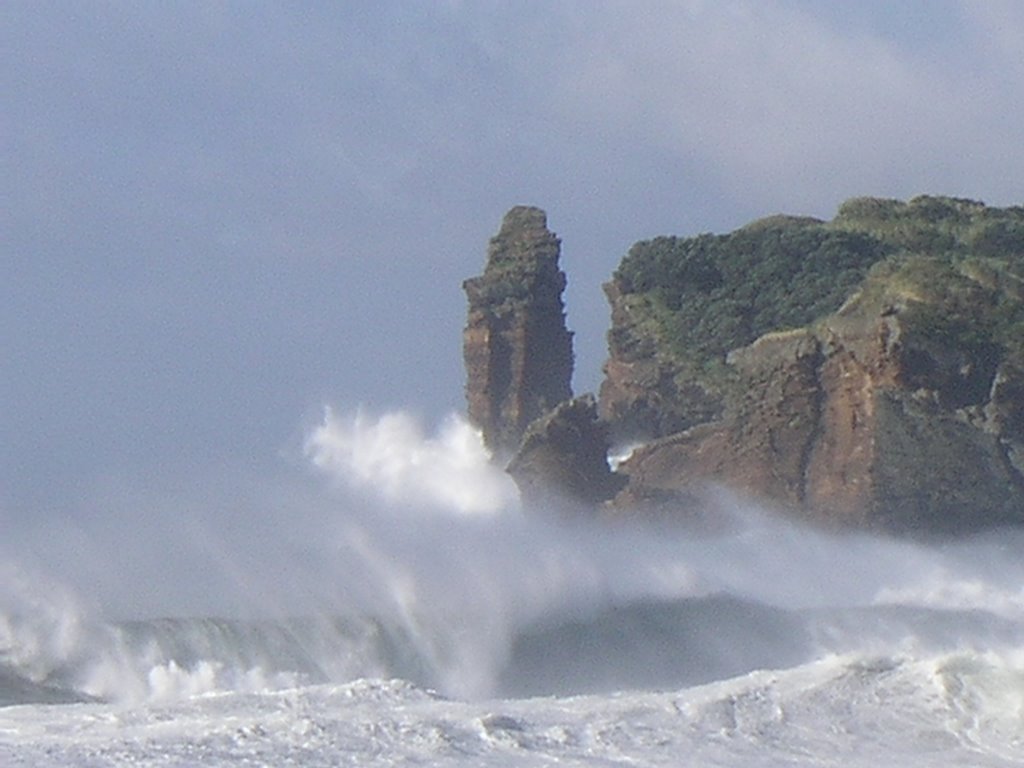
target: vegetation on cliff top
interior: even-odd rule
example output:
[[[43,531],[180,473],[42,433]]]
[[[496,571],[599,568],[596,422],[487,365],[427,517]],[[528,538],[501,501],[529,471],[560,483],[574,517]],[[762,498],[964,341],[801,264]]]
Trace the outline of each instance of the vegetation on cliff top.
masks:
[[[729,350],[748,344],[766,332],[802,327],[838,309],[850,295],[869,284],[877,291],[898,289],[908,301],[906,317],[923,332],[936,332],[968,345],[990,344],[1019,361],[1024,361],[1024,207],[992,208],[971,200],[924,196],[905,201],[858,197],[843,204],[832,222],[781,216],[760,220],[729,234],[688,237],[662,237],[634,244],[614,275],[615,285],[629,308],[632,325],[612,330],[611,345],[628,356],[630,347],[656,350],[688,375],[716,365]]]
[[[545,211],[531,206],[516,206],[506,214],[499,233],[491,239],[488,249],[488,258],[483,275],[465,281],[464,285],[472,307],[497,315],[509,314],[528,304],[561,307],[561,294],[565,287],[565,277],[558,267],[560,245],[557,237],[547,229]]]
[[[766,332],[803,326],[839,306],[863,279],[871,265],[888,255],[887,245],[860,233],[830,230],[819,224],[780,222],[742,229],[727,235],[703,235],[691,238],[663,237],[635,244],[615,275],[622,293],[644,296],[648,310],[656,318],[662,340],[678,354],[707,360],[749,343]]]

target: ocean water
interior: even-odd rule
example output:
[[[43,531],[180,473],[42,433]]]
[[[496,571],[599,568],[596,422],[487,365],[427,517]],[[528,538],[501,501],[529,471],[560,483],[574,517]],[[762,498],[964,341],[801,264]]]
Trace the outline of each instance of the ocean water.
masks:
[[[115,548],[101,548],[110,530],[87,528],[64,542],[52,534],[53,560],[7,545],[0,568],[0,766],[670,765],[701,766],[1020,766],[1024,758],[1024,534],[1012,530],[958,542],[929,544],[807,529],[718,491],[723,519],[701,529],[590,519],[561,510],[522,510],[511,481],[489,464],[475,432],[455,417],[430,436],[408,414],[327,414],[304,442],[306,492],[269,501],[242,525],[224,510],[162,515],[176,522],[129,529],[119,517]],[[71,550],[92,554],[68,565]]]

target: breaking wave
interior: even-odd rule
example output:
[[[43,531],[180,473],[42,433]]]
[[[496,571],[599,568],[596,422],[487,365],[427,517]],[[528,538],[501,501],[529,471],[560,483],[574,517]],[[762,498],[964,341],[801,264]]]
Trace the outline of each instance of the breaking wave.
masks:
[[[371,678],[398,678],[460,698],[627,690],[669,690],[754,675],[757,670],[818,669],[823,660],[841,657],[851,670],[933,664],[964,699],[1006,702],[994,669],[1018,680],[1024,668],[1024,540],[1018,532],[939,546],[861,535],[830,534],[796,525],[723,493],[716,501],[730,520],[713,534],[664,525],[571,519],[520,508],[513,485],[490,464],[477,433],[455,416],[431,437],[407,414],[341,416],[329,411],[305,441],[306,456],[326,482],[331,522],[308,530],[304,550],[264,548],[257,567],[266,573],[302,571],[304,577],[285,582],[321,592],[316,602],[296,593],[291,613],[287,598],[264,616],[145,616],[126,621],[105,620],[84,597],[8,557],[0,577],[0,704],[98,699],[134,701],[173,699],[214,691],[252,691]],[[287,527],[293,510],[283,507],[266,528]]]

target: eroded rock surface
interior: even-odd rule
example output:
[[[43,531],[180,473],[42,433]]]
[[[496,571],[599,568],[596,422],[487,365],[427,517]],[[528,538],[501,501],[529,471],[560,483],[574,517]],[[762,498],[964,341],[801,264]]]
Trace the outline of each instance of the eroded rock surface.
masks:
[[[464,283],[470,306],[464,339],[469,413],[499,461],[513,457],[508,467],[528,503],[560,496],[596,507],[616,493],[608,517],[635,514],[696,518],[713,529],[718,485],[764,500],[804,518],[844,527],[926,535],[969,533],[1024,521],[1024,208],[995,209],[970,200],[921,196],[908,202],[862,198],[846,202],[832,221],[781,216],[760,220],[727,235],[656,239],[635,244],[605,289],[613,309],[610,348],[598,405],[590,396],[571,401],[572,337],[565,327],[558,238],[548,230],[543,210],[513,207],[490,243],[485,273]],[[606,462],[609,434],[621,445],[639,445],[614,474]]]
[[[482,430],[486,444],[498,456],[509,456],[517,449],[528,424],[570,397],[573,365],[572,335],[566,328],[562,293],[567,282],[564,273],[559,269],[560,241],[547,227],[546,214],[540,208],[521,206],[512,208],[505,216],[498,233],[490,241],[484,274],[463,282],[469,301],[468,321],[464,333],[464,358],[467,371],[466,393],[469,419]]]
[[[976,401],[945,402],[940,386],[921,386],[919,350],[898,339],[903,329],[897,316],[879,317],[858,332],[848,326],[841,335],[828,325],[818,336],[807,331],[767,336],[732,355],[745,392],[726,418],[657,440],[637,450],[624,467],[636,488],[680,491],[714,482],[784,506],[802,516],[843,526],[904,532],[957,533],[1024,522],[1024,478],[1018,458],[1024,445],[1021,432],[999,423],[991,394],[1024,384],[1019,371],[992,378],[992,389]],[[969,385],[953,389],[962,398]]]
[[[612,358],[607,365],[602,407],[609,418],[622,418],[625,430],[647,427],[652,438],[621,467],[631,479],[619,502],[719,484],[774,503],[808,519],[849,527],[919,534],[966,533],[1024,521],[1024,247],[1024,211],[991,209],[970,201],[924,198],[911,202],[858,200],[857,213],[883,211],[888,218],[869,221],[872,236],[914,237],[929,249],[879,251],[881,257],[842,307],[794,330],[767,333],[718,357],[709,355],[696,365],[665,340],[665,312],[658,293],[628,296],[614,283],[609,293],[613,305]],[[799,224],[804,227],[862,224],[838,219],[836,224]],[[994,231],[1004,252],[990,245]]]

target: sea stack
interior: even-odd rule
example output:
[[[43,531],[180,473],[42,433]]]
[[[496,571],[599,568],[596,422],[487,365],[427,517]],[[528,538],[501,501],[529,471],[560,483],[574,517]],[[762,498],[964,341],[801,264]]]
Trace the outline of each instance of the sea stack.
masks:
[[[467,373],[466,391],[469,421],[481,429],[486,444],[496,457],[507,458],[518,448],[528,424],[570,397],[573,366],[572,335],[566,328],[562,294],[566,285],[566,275],[559,269],[560,241],[547,227],[546,213],[537,207],[517,206],[507,212],[498,233],[490,241],[484,273],[462,283],[469,300],[468,322],[464,332],[464,356]]]

